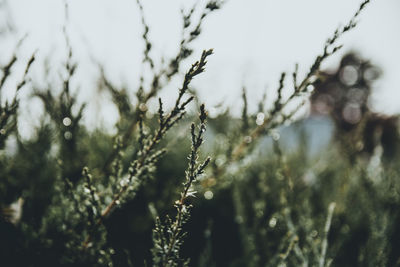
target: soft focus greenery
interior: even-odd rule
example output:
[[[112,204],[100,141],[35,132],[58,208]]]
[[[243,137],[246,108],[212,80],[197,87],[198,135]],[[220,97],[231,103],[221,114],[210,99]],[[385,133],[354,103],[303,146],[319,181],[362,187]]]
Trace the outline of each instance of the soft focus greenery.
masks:
[[[51,84],[45,89],[37,87],[29,78],[30,69],[35,67],[35,56],[28,60],[22,80],[15,87],[15,98],[10,101],[0,100],[0,266],[268,266],[400,266],[400,194],[400,154],[394,149],[399,143],[398,133],[392,138],[378,136],[369,151],[363,151],[364,132],[372,132],[373,136],[385,133],[385,129],[368,128],[362,122],[376,117],[368,111],[351,130],[343,130],[336,116],[327,114],[323,119],[334,124],[332,132],[323,131],[317,127],[311,130],[332,135],[331,142],[314,148],[305,126],[307,118],[294,121],[294,117],[307,99],[318,92],[326,79],[320,64],[342,47],[336,44],[339,37],[356,26],[356,20],[369,1],[364,1],[349,22],[336,30],[304,77],[298,77],[298,65],[291,75],[282,74],[277,87],[277,98],[267,107],[264,99],[256,103],[247,97],[243,88],[242,118],[234,118],[228,109],[207,118],[207,107],[197,104],[190,84],[193,78],[207,79],[206,63],[212,56],[212,50],[206,50],[201,54],[190,49],[191,43],[200,35],[202,22],[207,16],[222,7],[219,1],[209,1],[200,11],[195,8],[182,13],[183,38],[176,55],[159,68],[155,66],[150,52],[152,48],[148,35],[149,29],[143,16],[144,34],[143,67],[152,75],[148,84],[142,76],[137,89],[116,88],[108,79],[102,68],[98,86],[107,91],[119,112],[119,119],[112,134],[105,128],[89,129],[82,121],[86,105],[79,104],[70,87],[77,65],[66,33],[66,42],[69,50],[65,62],[61,88]],[[19,113],[22,108],[18,99],[19,90],[31,90],[31,97],[40,99],[46,112],[31,138],[22,138],[18,126]],[[150,112],[149,104],[173,77],[183,82],[177,92],[173,108],[165,108],[162,98],[158,100],[157,112]],[[4,89],[14,65],[21,60],[15,55],[3,60],[0,90]],[[190,67],[184,70],[181,63],[193,54],[199,59]],[[249,114],[249,105],[258,105],[256,114]],[[289,87],[290,92],[286,98],[282,92]],[[200,15],[197,21],[192,17],[197,11]],[[288,76],[292,77],[292,85],[288,86]],[[385,154],[392,147],[390,158]],[[197,112],[187,112],[189,106]]]

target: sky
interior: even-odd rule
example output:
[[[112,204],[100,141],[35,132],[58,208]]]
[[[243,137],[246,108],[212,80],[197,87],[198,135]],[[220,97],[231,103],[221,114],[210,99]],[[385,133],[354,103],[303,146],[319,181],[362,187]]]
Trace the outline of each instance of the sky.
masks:
[[[360,4],[360,0],[227,0],[221,10],[210,15],[205,21],[201,37],[193,45],[194,55],[183,63],[182,73],[198,58],[203,49],[213,48],[215,53],[209,60],[206,72],[192,83],[198,91],[200,100],[210,107],[220,103],[237,113],[241,104],[240,96],[243,85],[247,89],[250,106],[255,106],[266,90],[271,102],[282,71],[292,73],[295,63],[299,64],[300,74],[307,72],[315,58],[322,50],[325,41],[338,26],[346,23]],[[66,24],[64,0],[7,0],[7,11],[0,15],[11,19],[14,31],[0,46],[1,64],[19,39],[28,34],[19,52],[22,59],[37,51],[37,65],[47,60],[55,81],[60,78],[62,63],[66,59],[65,40],[61,29],[65,24],[74,54],[74,58],[79,64],[77,76],[74,84],[83,100],[89,102],[89,107],[95,111],[92,120],[111,125],[117,111],[110,108],[104,108],[102,97],[93,85],[99,73],[93,61],[97,61],[103,65],[110,80],[117,85],[135,89],[138,79],[144,70],[141,66],[143,44],[141,37],[143,31],[136,0],[68,0],[69,19]],[[336,68],[342,54],[351,51],[358,51],[362,57],[369,59],[383,69],[383,77],[376,82],[372,98],[372,108],[377,112],[388,114],[400,113],[400,28],[400,0],[373,0],[359,18],[358,26],[338,41],[344,45],[342,51],[326,62],[323,68]],[[173,56],[178,47],[181,31],[180,8],[190,8],[195,1],[181,0],[142,0],[146,20],[150,27],[149,37],[154,45],[151,55],[157,59]],[[160,95],[167,103],[173,100],[183,76],[172,82]],[[32,74],[33,80],[39,83],[41,75],[39,66]],[[28,115],[36,112],[38,105],[33,105],[25,110]],[[202,6],[206,2],[200,0],[198,6]]]

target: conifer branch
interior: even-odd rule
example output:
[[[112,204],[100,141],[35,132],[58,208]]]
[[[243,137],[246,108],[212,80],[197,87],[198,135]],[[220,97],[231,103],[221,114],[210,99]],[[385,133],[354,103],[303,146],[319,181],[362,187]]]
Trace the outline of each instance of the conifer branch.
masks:
[[[162,103],[160,99],[160,108],[159,113],[162,118],[158,129],[154,134],[147,145],[141,145],[141,149],[138,153],[138,158],[132,162],[128,172],[129,174],[127,181],[114,196],[112,200],[102,212],[98,220],[97,224],[101,224],[106,217],[110,214],[115,206],[117,206],[123,196],[130,187],[134,177],[139,177],[145,169],[150,163],[154,163],[157,159],[165,153],[165,151],[153,153],[156,146],[162,139],[170,128],[176,124],[184,115],[186,113],[185,108],[193,99],[193,97],[189,97],[186,101],[182,101],[183,96],[188,92],[190,82],[192,81],[194,77],[204,72],[207,57],[212,54],[212,49],[204,50],[199,60],[194,63],[186,74],[175,104],[170,113],[164,118],[162,107]],[[83,247],[86,248],[91,240],[90,235],[83,244]],[[197,141],[197,142],[202,143],[201,135],[199,135]],[[205,116],[204,114],[200,116],[205,122]],[[202,112],[205,112],[202,106]]]
[[[209,157],[201,164],[198,163],[198,155],[199,149],[203,141],[203,135],[206,129],[205,125],[207,115],[203,104],[201,105],[199,114],[200,124],[197,133],[193,122],[191,125],[191,139],[192,143],[188,166],[186,172],[186,176],[182,191],[179,198],[174,205],[177,211],[177,214],[173,222],[168,216],[164,225],[158,217],[156,221],[156,226],[153,232],[153,239],[155,247],[153,249],[153,258],[155,266],[161,266],[165,267],[170,266],[177,266],[177,263],[181,261],[179,254],[183,239],[186,234],[183,230],[183,225],[189,218],[191,205],[186,203],[189,197],[194,197],[196,192],[192,190],[192,185],[203,172],[210,161]]]

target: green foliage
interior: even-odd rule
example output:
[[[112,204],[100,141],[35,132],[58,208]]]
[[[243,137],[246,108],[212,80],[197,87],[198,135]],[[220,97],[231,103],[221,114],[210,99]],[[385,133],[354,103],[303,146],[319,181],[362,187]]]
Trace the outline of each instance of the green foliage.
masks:
[[[195,125],[191,124],[191,135],[192,143],[191,152],[189,156],[189,165],[186,172],[186,180],[183,184],[184,187],[180,195],[180,199],[176,201],[174,205],[177,210],[177,215],[173,222],[168,216],[164,225],[158,217],[156,220],[156,226],[154,230],[154,234],[153,241],[155,246],[153,250],[153,254],[154,266],[180,266],[181,261],[183,265],[188,265],[189,262],[182,260],[179,254],[181,245],[183,244],[183,239],[186,234],[181,227],[190,219],[190,210],[193,206],[186,204],[188,197],[194,197],[196,192],[193,189],[193,184],[203,173],[210,161],[209,157],[201,164],[197,163],[198,155],[198,151],[203,141],[203,135],[206,128],[205,124],[206,116],[206,112],[203,104],[200,108],[200,114],[199,116],[200,124],[197,135],[195,132]]]
[[[179,77],[182,63],[194,53],[189,45],[200,35],[203,20],[222,5],[216,1],[209,1],[200,12],[200,18],[195,21],[196,6],[188,11],[182,11],[182,40],[176,55],[159,68],[152,57],[152,45],[141,2],[137,1],[142,16],[144,48],[143,65],[152,75],[149,85],[141,78],[137,90],[115,87],[100,66],[100,88],[108,91],[119,113],[115,136],[102,129],[89,130],[82,121],[86,104],[80,104],[70,88],[77,66],[67,37],[68,53],[62,87],[37,88],[29,82],[29,71],[34,61],[34,55],[27,61],[22,80],[15,87],[16,94],[11,102],[0,102],[0,266],[286,266],[399,266],[399,231],[396,227],[400,219],[400,180],[398,152],[390,162],[382,160],[381,144],[377,144],[369,158],[343,156],[342,149],[334,141],[315,155],[310,154],[304,132],[293,126],[287,128],[299,137],[300,145],[292,149],[285,149],[285,140],[278,133],[293,117],[321,79],[321,63],[340,48],[336,43],[340,36],[355,27],[356,19],[369,1],[364,1],[348,24],[336,30],[304,77],[300,79],[297,64],[292,75],[292,90],[287,98],[283,92],[288,75],[283,73],[277,87],[278,94],[271,107],[265,106],[265,97],[259,102],[257,114],[249,114],[250,101],[243,90],[242,119],[233,118],[227,111],[208,119],[208,132],[206,128],[207,110],[200,104],[198,117],[186,112],[194,98],[190,85],[193,79],[204,72],[207,61],[213,50],[204,50],[200,57],[185,73],[173,107],[167,110],[159,97],[157,113],[150,112],[148,105],[174,76]],[[18,92],[28,84],[32,85],[32,96],[41,99],[46,114],[30,139],[23,139],[17,126],[19,105]],[[1,91],[18,59],[15,55],[2,68]],[[129,99],[130,95],[136,95],[136,102]],[[361,140],[362,136],[354,135],[355,140]],[[300,103],[289,109],[291,103]],[[200,120],[197,127],[192,121]]]

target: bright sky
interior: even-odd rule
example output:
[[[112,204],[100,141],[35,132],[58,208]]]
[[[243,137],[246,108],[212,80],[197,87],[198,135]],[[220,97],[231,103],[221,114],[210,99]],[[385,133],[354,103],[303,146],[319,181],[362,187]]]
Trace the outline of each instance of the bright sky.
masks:
[[[193,45],[195,51],[194,56],[184,63],[186,68],[200,55],[202,49],[214,48],[215,54],[210,58],[206,73],[194,81],[194,86],[198,89],[201,100],[210,106],[222,102],[234,109],[241,104],[240,96],[242,86],[247,86],[249,103],[256,104],[267,87],[272,97],[282,71],[292,71],[296,62],[300,64],[300,70],[306,72],[317,54],[321,52],[324,42],[333,32],[338,25],[346,23],[360,4],[361,0],[228,0],[222,10],[210,15],[204,24],[202,35]],[[99,71],[91,62],[90,56],[103,64],[111,80],[118,85],[126,84],[135,89],[141,69],[140,65],[143,43],[140,38],[143,30],[135,0],[69,0],[69,21],[67,29],[72,45],[75,59],[80,63],[76,86],[80,86],[83,99],[93,102],[95,91],[92,83]],[[344,51],[357,50],[364,57],[369,58],[383,69],[384,75],[376,85],[376,89],[373,95],[373,106],[376,111],[392,114],[400,112],[400,5],[400,0],[374,0],[360,17],[358,27],[339,40],[344,46],[343,51],[326,63],[325,67],[335,67]],[[25,34],[29,34],[23,46],[23,53],[26,57],[35,50],[38,50],[38,63],[49,57],[52,71],[57,74],[66,55],[62,27],[65,21],[63,0],[8,0],[9,11],[16,29],[16,33],[12,43]],[[179,0],[142,0],[147,21],[150,26],[150,38],[155,45],[153,54],[156,58],[172,56],[178,47],[181,30],[179,9],[185,4],[188,8],[195,1]],[[171,100],[175,94],[180,80],[176,80],[161,96]],[[100,117],[112,117],[116,112],[103,109],[96,113]],[[7,50],[0,53],[2,63]]]

